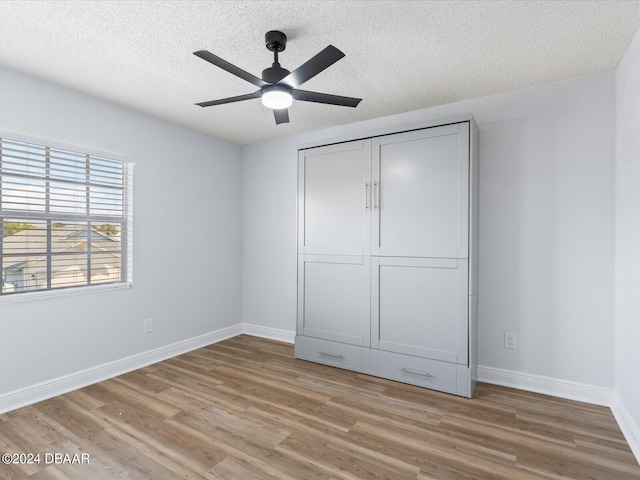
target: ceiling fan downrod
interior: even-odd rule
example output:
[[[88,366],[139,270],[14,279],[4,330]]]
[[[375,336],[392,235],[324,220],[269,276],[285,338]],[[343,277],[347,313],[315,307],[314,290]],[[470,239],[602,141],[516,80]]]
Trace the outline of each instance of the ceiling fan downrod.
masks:
[[[265,34],[265,40],[266,48],[274,53],[274,61],[272,67],[263,70],[262,75],[263,80],[268,83],[277,83],[291,72],[283,68],[279,65],[278,53],[285,50],[287,38],[283,32],[277,31],[270,31]]]

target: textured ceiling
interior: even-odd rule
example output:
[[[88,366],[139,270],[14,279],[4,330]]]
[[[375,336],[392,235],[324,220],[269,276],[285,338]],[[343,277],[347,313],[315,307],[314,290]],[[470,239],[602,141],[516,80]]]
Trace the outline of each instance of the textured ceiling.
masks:
[[[239,144],[313,130],[616,69],[615,68],[640,25],[640,2],[636,1],[283,1],[0,1],[0,65],[7,67]],[[193,103],[253,92],[256,87],[192,55],[195,50],[206,49],[257,76],[272,63],[272,55],[263,44],[266,30],[282,30],[290,39],[279,59],[283,67],[292,70],[331,43],[347,56],[303,85],[303,89],[363,98],[357,109],[296,101],[290,109],[291,123],[275,126],[272,113],[257,100],[206,108],[196,107]]]

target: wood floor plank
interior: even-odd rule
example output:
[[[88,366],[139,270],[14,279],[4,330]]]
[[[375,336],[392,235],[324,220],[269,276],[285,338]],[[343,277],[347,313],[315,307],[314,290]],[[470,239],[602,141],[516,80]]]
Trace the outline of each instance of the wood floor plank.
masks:
[[[226,453],[209,445],[201,443],[197,438],[183,431],[173,428],[165,422],[152,418],[140,419],[121,415],[115,410],[104,407],[96,411],[96,415],[101,415],[113,422],[114,427],[142,443],[146,443],[157,451],[160,458],[169,458],[181,465],[190,469],[194,472],[205,472],[226,458]],[[174,467],[171,468],[175,471],[179,469]]]
[[[363,455],[361,450],[354,449],[344,445],[339,445],[318,437],[294,432],[278,446],[278,451],[294,452],[311,463],[318,465],[340,478],[359,479],[363,478],[372,479],[381,479],[392,478],[400,480],[416,478],[418,472],[401,468],[389,463],[385,463],[384,459],[372,452],[367,455]]]
[[[330,425],[317,421],[313,418],[308,417],[304,412],[293,414],[288,411],[282,411],[274,406],[253,409],[247,412],[248,415],[263,418],[269,421],[284,424],[290,431],[296,431],[306,438],[311,439],[318,443],[331,443],[335,448],[347,451],[357,451],[360,457],[375,457],[383,460],[385,464],[401,470],[413,472],[414,477],[419,471],[419,466],[415,463],[406,462],[396,457],[388,455],[383,449],[374,448],[369,438],[363,443],[353,436],[351,428],[347,429],[335,428]],[[355,419],[352,419],[351,424],[355,424]]]
[[[139,429],[130,430],[125,428],[113,428],[108,431],[123,444],[153,460],[153,464],[158,464],[167,469],[171,477],[175,477],[192,480],[206,480],[209,476],[205,476],[207,471],[219,462],[215,460],[207,464],[201,461],[198,463],[192,454],[195,448],[190,447],[187,455],[174,445],[172,449],[167,449],[164,442],[166,438],[158,437],[154,438],[148,435],[141,434]],[[167,478],[153,476],[149,478]],[[211,456],[207,455],[205,458],[209,459]],[[202,474],[196,472],[203,472],[203,476]]]
[[[216,431],[215,426],[208,424],[203,424],[196,419],[185,416],[180,416],[183,418],[172,418],[166,421],[167,424],[172,425],[183,432],[193,435],[201,443],[219,449],[229,456],[236,458],[246,464],[254,465],[257,471],[262,471],[273,470],[269,465],[268,459],[272,456],[271,450],[263,449],[252,443],[245,443],[242,438],[223,432]],[[296,477],[289,476],[286,470],[276,471],[272,471],[274,477],[284,480],[297,480]]]
[[[51,480],[151,479],[232,480],[350,480],[373,479],[400,480],[558,480],[640,480],[640,468],[608,408],[480,383],[472,400],[295,359],[291,344],[242,335],[0,416],[0,453],[89,453],[90,464],[58,464],[0,465],[0,479]]]

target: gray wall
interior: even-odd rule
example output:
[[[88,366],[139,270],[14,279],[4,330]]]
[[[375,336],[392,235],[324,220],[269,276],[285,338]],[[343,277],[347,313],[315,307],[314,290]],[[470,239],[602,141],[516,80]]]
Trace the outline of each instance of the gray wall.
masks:
[[[291,331],[295,330],[296,298],[296,231],[297,147],[306,143],[351,135],[364,135],[373,130],[466,113],[474,113],[480,129],[480,260],[479,363],[483,366],[555,378],[606,388],[613,388],[614,169],[614,74],[608,73],[433,108],[250,145],[243,147],[243,322]],[[504,331],[517,333],[518,347],[515,351],[502,348]]]
[[[129,155],[134,159],[134,285],[131,289],[83,294],[43,300],[0,303],[0,394],[67,375],[230,326],[241,322],[241,172],[241,148],[119,107],[0,67],[0,130],[8,130],[61,142]],[[153,318],[154,331],[143,335],[144,318]]]
[[[639,31],[616,70],[616,239],[615,358],[615,387],[614,406],[621,410],[615,412],[620,420],[626,418],[631,428],[624,431],[628,438],[633,435],[636,455],[640,462],[640,259],[640,35]]]

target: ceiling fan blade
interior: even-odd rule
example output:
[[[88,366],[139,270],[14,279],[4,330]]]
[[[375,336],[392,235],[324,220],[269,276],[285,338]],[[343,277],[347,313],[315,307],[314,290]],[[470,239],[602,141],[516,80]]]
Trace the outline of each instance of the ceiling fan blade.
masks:
[[[259,87],[267,85],[263,80],[253,75],[230,63],[206,50],[195,51],[193,54],[224,70]]]
[[[237,96],[225,98],[217,100],[210,101],[198,103],[194,104],[202,107],[206,107],[230,103],[252,99],[256,98],[260,98],[262,94],[261,89],[253,93]]]
[[[276,123],[277,124],[285,123],[289,123],[288,109],[275,109],[273,110]]]
[[[356,107],[362,99],[335,95],[294,89],[291,92],[292,97],[297,100],[311,102],[352,107]]]
[[[316,55],[288,75],[281,80],[280,82],[295,88],[307,81],[321,72],[345,56],[345,54],[331,44]]]

